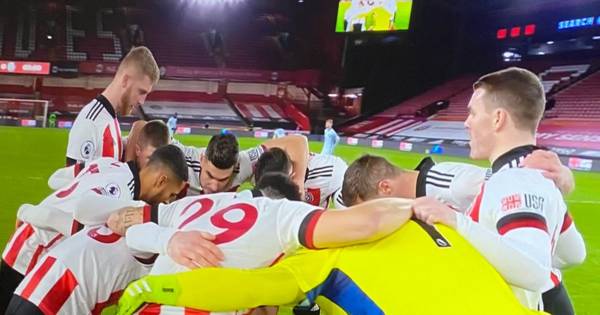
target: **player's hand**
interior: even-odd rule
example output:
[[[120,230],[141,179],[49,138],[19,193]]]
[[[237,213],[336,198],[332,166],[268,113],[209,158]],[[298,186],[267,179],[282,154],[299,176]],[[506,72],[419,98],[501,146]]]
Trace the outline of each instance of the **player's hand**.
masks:
[[[452,209],[438,200],[432,197],[423,197],[415,199],[413,203],[412,208],[415,216],[426,223],[432,225],[436,223],[441,223],[450,227],[456,228],[456,212]]]
[[[123,315],[127,315],[132,314],[135,312],[145,303],[146,299],[145,295],[148,293],[149,286],[144,277],[129,284],[127,288],[124,291],[120,299],[119,298],[117,313],[115,314]]]
[[[536,150],[527,156],[523,161],[520,166],[530,168],[542,170],[542,175],[547,178],[555,182],[555,184],[564,195],[568,195],[574,190],[575,186],[574,176],[570,169],[562,164],[558,156],[555,152],[544,150]]]
[[[215,236],[206,232],[194,231],[178,231],[173,235],[169,241],[167,249],[167,254],[176,262],[188,268],[193,269],[200,267],[216,267],[220,266],[220,262],[224,259],[224,256],[220,249],[212,242],[215,238]]]
[[[145,303],[154,303],[170,305],[176,305],[177,299],[181,291],[176,278],[169,275],[163,276],[145,276],[138,280],[131,282],[125,290],[119,300],[117,314],[122,315],[127,315],[132,314],[139,310]]]

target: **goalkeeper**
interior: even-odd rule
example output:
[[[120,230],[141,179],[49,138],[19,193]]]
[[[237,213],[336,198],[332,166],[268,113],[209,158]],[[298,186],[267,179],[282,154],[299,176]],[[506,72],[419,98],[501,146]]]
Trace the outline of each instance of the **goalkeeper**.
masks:
[[[467,242],[454,231],[444,226],[429,226],[417,221],[411,221],[388,237],[373,243],[343,248],[300,252],[283,260],[273,267],[251,270],[216,268],[207,268],[171,275],[147,276],[130,284],[119,302],[119,314],[132,314],[146,302],[182,306],[211,311],[228,311],[267,305],[285,305],[294,304],[306,298],[311,302],[315,302],[329,315],[356,314],[544,314],[528,310],[519,303],[508,286],[490,264]]]

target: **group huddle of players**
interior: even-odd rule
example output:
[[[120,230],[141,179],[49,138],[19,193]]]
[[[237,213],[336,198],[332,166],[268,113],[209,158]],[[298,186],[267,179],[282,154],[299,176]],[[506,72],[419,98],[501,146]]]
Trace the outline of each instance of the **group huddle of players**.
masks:
[[[294,135],[268,140],[254,148],[240,151],[236,137],[227,131],[212,136],[206,148],[189,147],[173,139],[163,121],[136,121],[127,138],[122,139],[116,113],[126,114],[142,103],[158,79],[158,68],[149,50],[138,46],[124,58],[113,81],[102,94],[82,109],[71,128],[67,150],[67,166],[56,171],[47,181],[53,192],[39,204],[22,204],[17,213],[18,227],[3,251],[0,272],[0,312],[11,314],[204,314],[220,312],[228,314],[273,314],[279,305],[297,305],[296,314],[353,314],[527,314],[543,310],[552,314],[571,314],[573,309],[561,280],[560,269],[583,262],[586,249],[561,197],[574,189],[572,174],[553,153],[496,139],[508,132],[514,141],[525,121],[509,117],[517,111],[497,112],[493,133],[485,132],[482,121],[490,114],[479,108],[477,90],[515,80],[523,87],[530,75],[522,69],[511,69],[478,80],[467,125],[472,129],[472,157],[493,160],[491,169],[458,163],[437,163],[427,157],[413,170],[401,169],[380,156],[364,155],[349,165],[337,156],[310,153],[306,137]],[[251,190],[238,190],[245,181],[253,184]]]

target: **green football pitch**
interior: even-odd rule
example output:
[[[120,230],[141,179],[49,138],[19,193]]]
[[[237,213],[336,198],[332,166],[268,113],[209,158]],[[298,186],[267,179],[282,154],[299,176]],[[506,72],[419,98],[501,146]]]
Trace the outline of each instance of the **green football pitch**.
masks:
[[[39,203],[50,191],[47,185],[47,179],[54,170],[64,165],[68,131],[57,129],[34,129],[15,127],[0,127],[0,244],[4,245],[14,229],[16,209],[23,203]],[[574,193],[567,197],[569,208],[576,223],[586,242],[588,255],[585,264],[564,272],[565,283],[573,300],[578,314],[598,314],[600,310],[600,301],[598,293],[600,289],[600,229],[597,220],[600,220],[600,196],[598,188],[600,183],[600,174],[576,172],[577,187]],[[413,168],[424,155],[389,150],[339,145],[335,153],[350,162],[365,153],[370,153],[384,156],[402,167]],[[176,136],[179,140],[188,145],[205,146],[209,137],[201,136]],[[245,148],[258,144],[263,140],[248,138],[240,138],[240,146]],[[453,161],[470,162],[466,159],[443,156],[435,156],[436,161]],[[321,144],[317,142],[310,144],[312,152],[320,152]]]

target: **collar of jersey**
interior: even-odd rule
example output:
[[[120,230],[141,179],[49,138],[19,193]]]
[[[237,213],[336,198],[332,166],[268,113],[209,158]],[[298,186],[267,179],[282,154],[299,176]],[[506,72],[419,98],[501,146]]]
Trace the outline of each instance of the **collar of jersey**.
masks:
[[[114,118],[116,118],[116,114],[113,106],[106,97],[102,95],[98,95],[96,98],[97,101],[103,105],[103,106],[110,115]]]
[[[133,198],[134,200],[138,200],[139,199],[140,191],[140,184],[139,169],[135,161],[128,161],[127,164],[129,167],[134,179],[134,194]]]
[[[517,167],[519,163],[521,158],[523,158],[531,153],[536,150],[541,148],[534,145],[525,145],[514,148],[503,154],[494,161],[492,165],[492,172],[495,173],[506,167],[510,168],[511,167]]]
[[[252,196],[254,198],[259,197],[263,197],[263,195],[261,191],[259,189],[255,188],[251,190]]]
[[[417,178],[416,189],[416,197],[422,197],[426,195],[426,184],[427,174],[431,168],[436,164],[431,157],[425,157],[414,170],[419,171]]]

